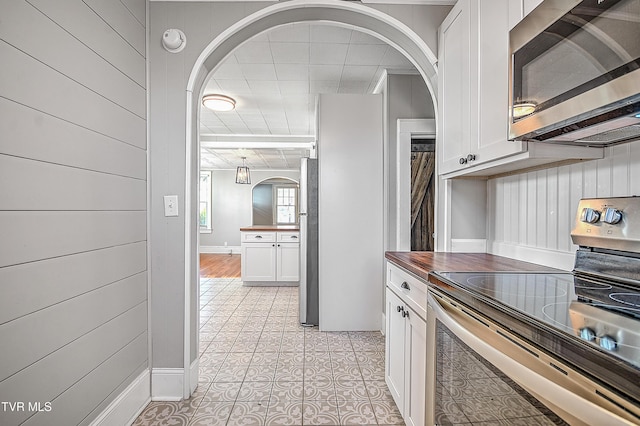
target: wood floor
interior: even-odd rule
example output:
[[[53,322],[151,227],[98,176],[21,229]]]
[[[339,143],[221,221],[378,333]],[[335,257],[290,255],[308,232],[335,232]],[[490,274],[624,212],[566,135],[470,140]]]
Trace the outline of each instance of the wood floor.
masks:
[[[210,254],[200,253],[200,278],[239,278],[241,275],[241,256],[238,254],[231,255],[227,254]]]

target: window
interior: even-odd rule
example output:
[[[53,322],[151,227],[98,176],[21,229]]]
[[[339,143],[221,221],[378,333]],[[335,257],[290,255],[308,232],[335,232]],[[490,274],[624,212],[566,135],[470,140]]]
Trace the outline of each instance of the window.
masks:
[[[200,174],[199,197],[199,224],[201,232],[211,232],[212,228],[211,223],[212,190],[212,175],[211,171],[201,171]]]
[[[297,213],[296,208],[297,204],[296,200],[297,196],[297,188],[290,186],[286,187],[282,186],[276,186],[276,224],[295,224],[297,219],[296,214]]]

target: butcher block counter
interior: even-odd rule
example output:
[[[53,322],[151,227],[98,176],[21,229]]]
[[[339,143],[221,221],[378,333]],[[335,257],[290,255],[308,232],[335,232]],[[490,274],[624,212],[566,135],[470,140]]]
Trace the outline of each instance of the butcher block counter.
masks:
[[[299,231],[299,225],[250,225],[252,226],[241,227],[240,230],[242,232],[256,232],[254,231],[261,232],[295,232]]]
[[[434,271],[451,272],[488,272],[505,271],[560,272],[559,270],[527,262],[520,261],[500,256],[482,253],[460,253],[438,252],[386,252],[385,256],[387,260],[427,281],[429,273]]]

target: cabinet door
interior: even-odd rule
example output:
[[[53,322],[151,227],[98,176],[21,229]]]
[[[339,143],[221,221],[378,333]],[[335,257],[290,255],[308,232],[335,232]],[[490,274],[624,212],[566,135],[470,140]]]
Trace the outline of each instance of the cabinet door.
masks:
[[[405,404],[404,417],[405,421],[408,426],[420,426],[425,424],[425,412],[426,408],[425,401],[426,379],[426,356],[427,352],[426,341],[426,322],[410,309],[408,318],[406,319],[405,354],[405,364],[407,367],[407,374],[405,378]]]
[[[387,287],[386,294],[386,308],[385,371],[385,379],[389,389],[402,415],[404,416],[405,372],[405,319],[398,310],[399,307],[405,308],[403,302],[391,291]]]
[[[247,243],[241,245],[241,272],[243,281],[276,281],[276,243]]]
[[[509,0],[479,0],[477,4],[477,43],[473,45],[472,56],[477,57],[478,103],[474,110],[474,117],[472,121],[472,127],[477,129],[477,136],[471,138],[476,141],[475,146],[470,150],[477,156],[470,166],[494,160],[521,152],[526,148],[526,144],[520,141],[508,141],[508,88],[509,48],[508,44]]]
[[[276,277],[277,281],[299,281],[299,243],[277,243],[277,270]]]
[[[439,174],[447,173],[467,166],[460,164],[460,158],[466,157],[470,152],[470,141],[471,135],[470,126],[471,86],[472,71],[470,67],[470,22],[471,2],[467,0],[459,0],[441,25],[439,41],[438,82],[438,101],[439,115],[438,144],[441,160],[439,167]]]

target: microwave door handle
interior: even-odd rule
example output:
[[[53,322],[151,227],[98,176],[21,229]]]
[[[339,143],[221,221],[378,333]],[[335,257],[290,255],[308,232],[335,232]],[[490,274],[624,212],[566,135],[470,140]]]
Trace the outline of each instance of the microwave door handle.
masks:
[[[433,310],[436,318],[466,344],[484,358],[494,365],[500,365],[502,370],[520,385],[544,403],[552,407],[558,407],[584,424],[630,425],[634,424],[559,385],[493,347],[486,342],[501,337],[484,325],[478,323],[479,327],[471,333],[456,317],[462,318],[466,315],[453,308],[447,309],[428,291],[428,304]]]

